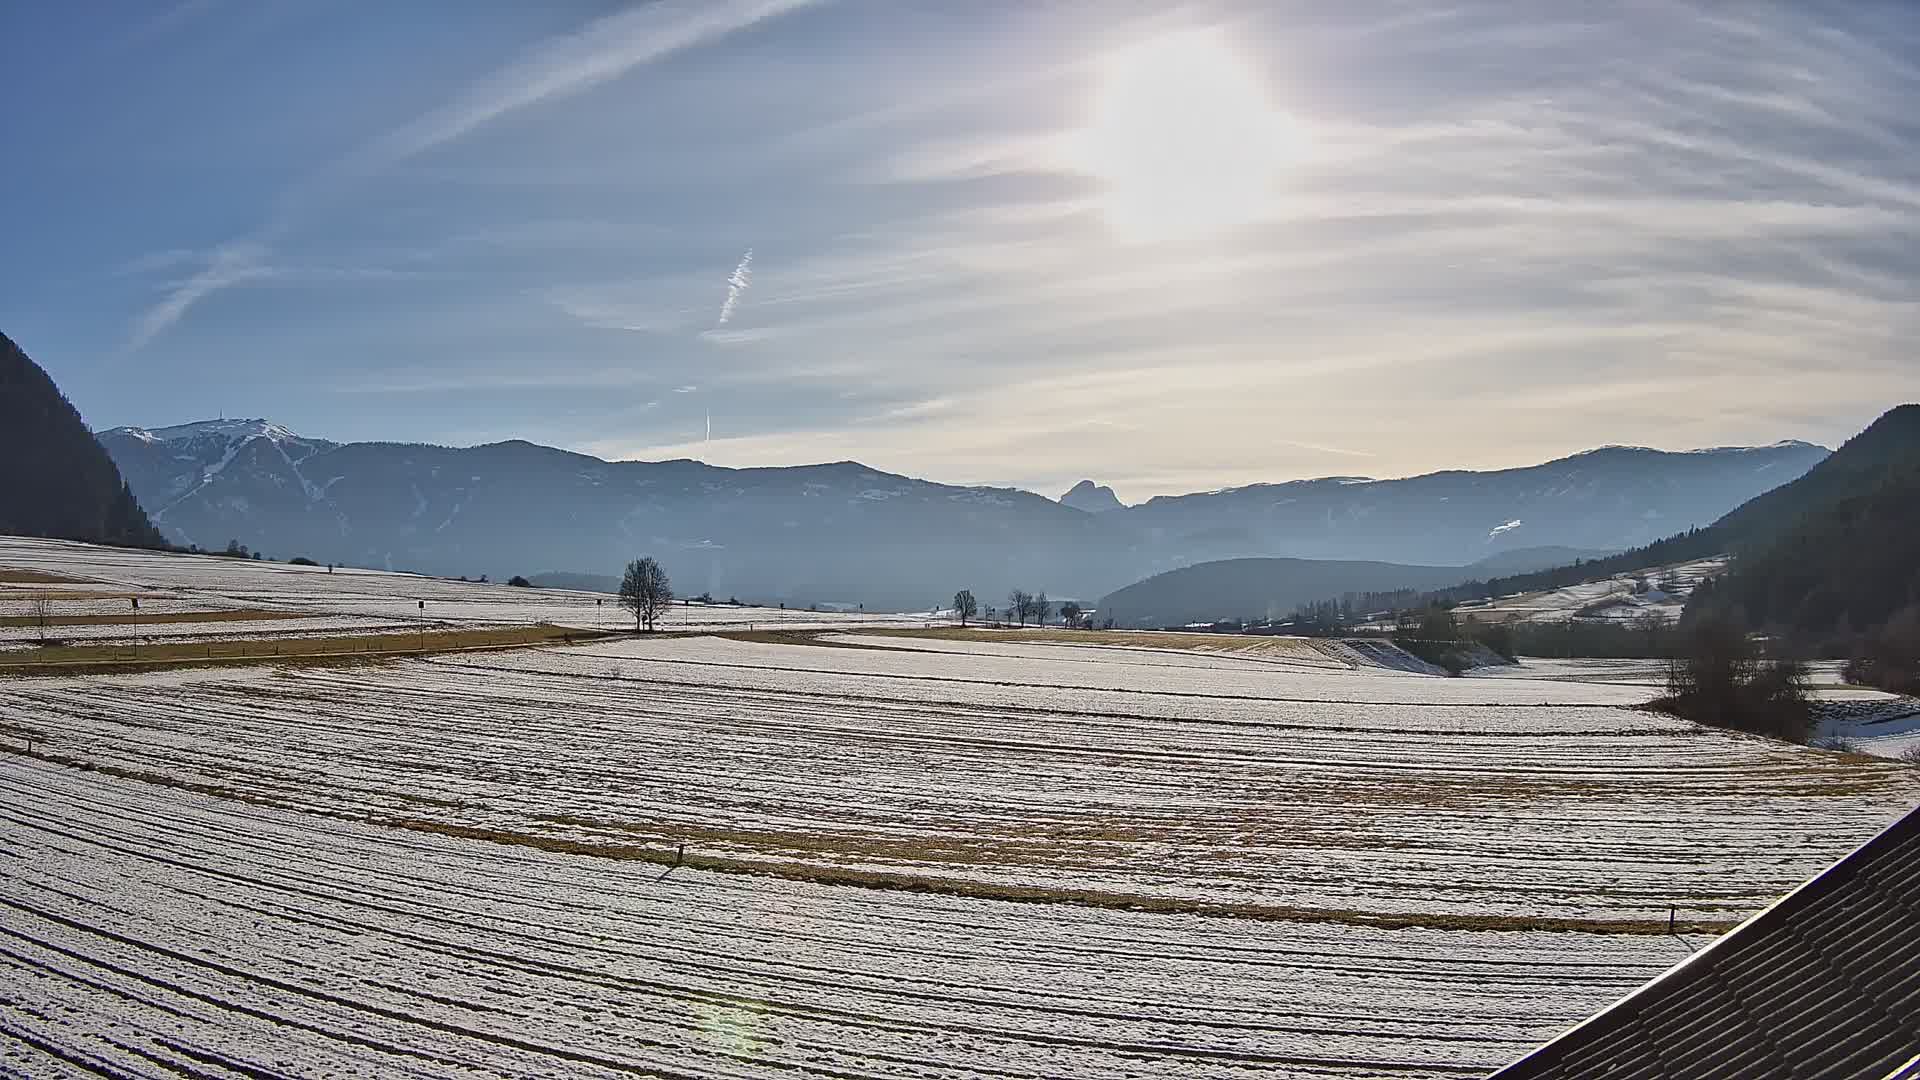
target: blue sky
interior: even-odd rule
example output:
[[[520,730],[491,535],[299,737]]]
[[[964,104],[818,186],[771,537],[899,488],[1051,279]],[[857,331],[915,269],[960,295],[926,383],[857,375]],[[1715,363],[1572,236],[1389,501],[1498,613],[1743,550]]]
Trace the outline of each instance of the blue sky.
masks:
[[[1678,448],[1804,438],[1834,444],[1919,387],[1920,8],[1888,0],[1819,4],[904,3],[756,0],[648,4],[188,2],[15,4],[0,7],[0,136],[8,257],[0,262],[0,326],[49,369],[95,427],[262,415],[314,437],[470,443],[517,437],[613,457],[694,457],[732,466],[848,459],[944,481],[1011,483],[1055,494],[1085,475],[1127,498],[1264,480],[1525,464],[1610,441]]]

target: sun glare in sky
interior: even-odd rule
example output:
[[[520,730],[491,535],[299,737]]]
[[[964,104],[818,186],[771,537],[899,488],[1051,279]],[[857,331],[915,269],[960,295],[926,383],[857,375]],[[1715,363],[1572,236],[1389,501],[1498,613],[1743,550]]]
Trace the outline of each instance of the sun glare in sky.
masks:
[[[1104,59],[1090,121],[1079,137],[1081,165],[1104,184],[1103,210],[1110,225],[1119,236],[1134,241],[1176,240],[1261,218],[1271,209],[1278,175],[1300,154],[1301,138],[1292,120],[1272,106],[1259,77],[1216,30],[1200,30],[1166,36],[1118,50]]]

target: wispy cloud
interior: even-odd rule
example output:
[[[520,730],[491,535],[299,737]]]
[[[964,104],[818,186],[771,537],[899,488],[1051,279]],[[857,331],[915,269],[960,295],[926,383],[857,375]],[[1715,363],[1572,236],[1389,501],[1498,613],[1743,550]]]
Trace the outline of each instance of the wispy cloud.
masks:
[[[1013,478],[1051,492],[1087,475],[1137,494],[1320,474],[1519,464],[1605,441],[1684,446],[1803,437],[1828,441],[1911,388],[1920,274],[1920,131],[1907,104],[1920,96],[1920,14],[1900,5],[1709,5],[1673,0],[1600,7],[1573,1],[1454,0],[1354,18],[1338,3],[1157,5],[1150,23],[1117,19],[1099,0],[1000,6],[958,22],[920,5],[876,5],[852,36],[767,33],[656,72],[663,93],[638,109],[605,90],[621,73],[800,5],[797,1],[634,6],[535,47],[317,173],[255,235],[213,251],[156,253],[123,270],[163,284],[165,297],[135,329],[142,343],[219,289],[354,272],[286,257],[283,229],[326,193],[390,170],[392,187],[466,182],[447,206],[404,203],[392,223],[446,238],[394,237],[426,253],[392,260],[454,277],[455,301],[341,311],[338,332],[365,341],[371,325],[404,331],[340,389],[466,393],[477,411],[548,388],[569,404],[567,436],[628,454],[689,453],[741,465],[851,458],[949,480]],[[1098,56],[1163,28],[1213,18],[1232,21],[1236,46],[1307,137],[1302,159],[1276,174],[1260,212],[1201,241],[1127,247],[1106,228],[1109,178],[1088,175],[1069,147],[1097,95]],[[721,298],[713,257],[747,246]],[[439,312],[485,305],[489,333]],[[709,445],[692,400],[724,416]],[[392,422],[413,432],[419,410],[394,408]],[[549,107],[553,123],[507,123]],[[540,412],[494,421],[538,425]]]
[[[327,386],[329,393],[380,395],[434,394],[532,390],[603,390],[656,385],[659,379],[646,373],[612,368],[572,371],[537,370],[502,372],[474,372],[470,370],[399,372],[330,381]]]
[[[214,293],[260,275],[254,269],[267,253],[267,246],[290,228],[294,216],[338,186],[380,171],[466,135],[513,112],[574,95],[622,76],[636,68],[822,0],[666,0],[595,19],[577,32],[543,42],[438,107],[372,141],[283,194],[277,215],[254,233],[216,248],[207,269],[172,288],[137,319],[126,350],[138,350],[181,319],[192,307]]]
[[[625,75],[633,69],[794,10],[813,5],[821,0],[663,0],[593,20],[579,31],[540,44],[439,107],[398,128],[363,148],[346,166],[359,169],[384,167],[461,137],[511,112],[576,94]]]
[[[132,24],[123,36],[108,47],[109,55],[131,51],[150,45],[155,39],[160,38],[207,16],[218,6],[221,0],[177,0],[179,1],[149,14],[141,21]],[[137,10],[150,11],[154,5],[146,5]]]
[[[716,326],[726,326],[751,284],[752,274],[753,248],[748,248],[727,279],[727,292],[716,321]]]
[[[129,351],[141,348],[175,322],[192,306],[211,294],[233,285],[267,276],[272,272],[262,264],[267,252],[263,245],[243,240],[230,243],[215,250],[203,268],[175,285],[163,300],[146,310],[134,324],[127,346]]]

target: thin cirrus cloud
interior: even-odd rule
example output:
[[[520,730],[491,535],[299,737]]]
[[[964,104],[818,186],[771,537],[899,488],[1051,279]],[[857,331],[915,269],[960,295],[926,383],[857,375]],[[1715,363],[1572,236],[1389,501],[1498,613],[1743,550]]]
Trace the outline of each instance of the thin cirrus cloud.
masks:
[[[777,381],[812,340],[847,380],[886,380],[906,400],[953,390],[932,373],[959,359],[1012,380],[979,388],[954,453],[929,450],[939,439],[879,437],[875,444],[954,476],[973,462],[1012,462],[1043,439],[1018,405],[1039,390],[1041,374],[1082,362],[1074,342],[1092,342],[1100,369],[1156,389],[1169,420],[1150,454],[1164,462],[1168,443],[1201,439],[1220,459],[1276,461],[1263,425],[1251,420],[1244,436],[1219,421],[1242,413],[1228,395],[1253,395],[1311,433],[1328,407],[1344,413],[1303,444],[1332,446],[1372,409],[1400,410],[1423,395],[1429,407],[1496,412],[1503,381],[1529,405],[1590,411],[1584,441],[1670,441],[1676,421],[1700,443],[1797,435],[1832,439],[1909,392],[1915,371],[1903,344],[1918,327],[1912,241],[1920,237],[1920,192],[1902,166],[1920,142],[1898,103],[1916,87],[1913,21],[1825,24],[1798,10],[1772,8],[1745,18],[1674,3],[1651,8],[1667,41],[1650,49],[1635,43],[1647,27],[1567,25],[1529,32],[1528,41],[1592,55],[1564,79],[1510,57],[1525,87],[1464,78],[1458,91],[1310,118],[1316,147],[1261,220],[1213,246],[1140,252],[1112,249],[1086,221],[1079,192],[952,206],[867,241],[864,261],[844,249],[782,270],[811,301],[783,314],[782,359],[757,374]],[[1026,124],[905,140],[849,174],[850,182],[948,190],[1029,179],[1056,167]],[[739,460],[842,452],[863,438],[825,426],[768,431],[740,444]],[[1824,382],[1830,428],[1766,432],[1739,425],[1807,394],[1809,367],[1845,375]],[[1543,422],[1499,416],[1503,428],[1449,436],[1465,451],[1445,464],[1501,463],[1501,437],[1569,449]],[[1471,56],[1512,45],[1521,29],[1464,27],[1426,37],[1416,51]],[[1153,360],[1173,350],[1190,366],[1257,352],[1212,390]],[[1401,371],[1402,392],[1330,385],[1330,380],[1385,366]],[[914,254],[932,278],[904,289],[880,272]],[[1380,454],[1388,472],[1417,470],[1422,459],[1404,451]],[[1127,456],[1123,445],[1087,441],[1089,464]],[[784,284],[768,280],[762,305],[779,305]],[[1212,408],[1171,409],[1164,398],[1205,400]],[[1053,403],[1073,416],[1081,401]]]
[[[300,209],[342,185],[361,179],[462,137],[512,112],[569,97],[620,77],[638,67],[821,0],[665,1],[595,19],[578,32],[543,42],[442,105],[370,141],[280,196],[278,213],[253,234],[218,246],[207,255],[204,268],[174,287],[135,321],[126,350],[137,351],[184,316],[195,304],[224,288],[271,274],[269,245],[289,228]]]
[[[169,276],[164,298],[133,319],[133,347],[151,346],[209,295],[259,281],[296,284],[320,306],[354,266],[398,265],[423,276],[391,279],[394,307],[431,293],[418,318],[381,311],[404,334],[390,367],[335,379],[355,408],[413,390],[486,415],[484,424],[622,457],[696,456],[735,466],[849,458],[947,480],[1003,480],[1050,490],[1089,475],[1131,496],[1316,474],[1516,465],[1610,441],[1682,446],[1808,438],[1833,442],[1912,390],[1920,289],[1920,121],[1920,13],[1899,4],[1732,6],[1683,2],[1406,5],[1356,18],[1350,5],[1223,0],[1121,21],[1106,4],[1004,5],[959,21],[922,5],[827,5],[765,1],[635,7],[522,49],[497,71],[425,99],[441,101],[269,199],[261,228],[227,244],[128,259],[123,274]],[[1229,41],[1303,139],[1258,209],[1206,235],[1130,243],[1106,219],[1112,184],[1074,154],[1109,50],[1198,27]],[[356,232],[334,193],[374,197],[422,170],[394,167],[447,147],[433,158],[434,205],[403,219],[420,251],[403,259],[378,243],[384,218]],[[372,325],[344,300],[311,316],[318,338]],[[574,406],[564,431],[541,430],[531,395]],[[721,296],[713,267],[742,252]],[[403,425],[385,436],[432,439],[436,431]],[[432,423],[396,405],[391,424]],[[538,106],[539,125],[500,122]],[[727,419],[707,441],[706,407]],[[209,307],[194,336],[222,327]]]

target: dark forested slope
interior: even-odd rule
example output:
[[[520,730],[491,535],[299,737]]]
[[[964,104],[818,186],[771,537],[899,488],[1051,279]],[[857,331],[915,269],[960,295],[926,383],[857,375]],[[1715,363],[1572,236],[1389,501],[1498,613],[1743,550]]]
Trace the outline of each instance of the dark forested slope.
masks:
[[[1892,409],[1797,483],[1741,506],[1718,525],[1737,530],[1746,549],[1715,591],[1715,602],[1737,604],[1752,624],[1782,628],[1804,637],[1872,630],[1903,609],[1920,603],[1920,404]],[[1776,498],[1803,486],[1813,490],[1795,499]]]
[[[161,546],[162,540],[108,455],[49,376],[9,338],[0,333],[0,534],[53,537],[129,546]]]

